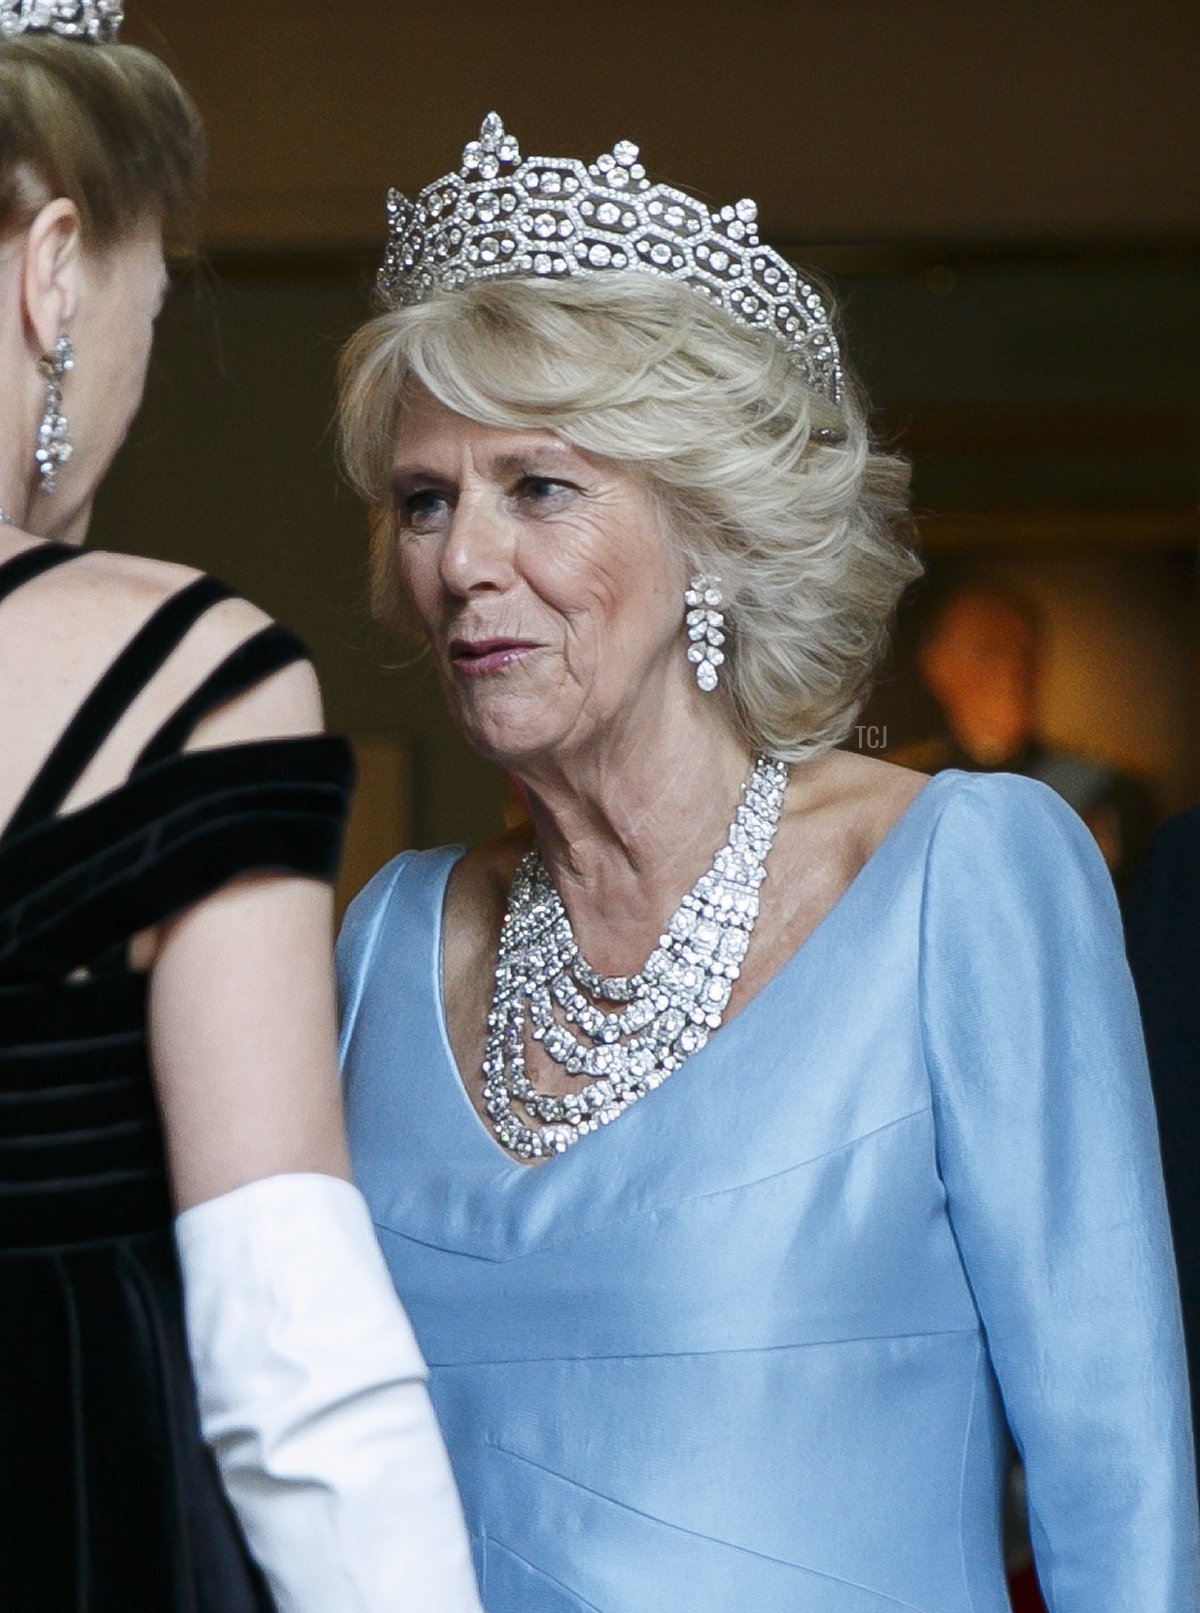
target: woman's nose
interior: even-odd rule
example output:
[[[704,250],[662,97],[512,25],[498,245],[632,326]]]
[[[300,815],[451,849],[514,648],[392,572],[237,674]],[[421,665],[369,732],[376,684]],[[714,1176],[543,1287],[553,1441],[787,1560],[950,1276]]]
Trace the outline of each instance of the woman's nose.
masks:
[[[444,586],[453,593],[463,597],[479,591],[504,589],[513,576],[514,540],[504,515],[486,498],[462,497],[455,508],[441,554],[441,575]]]

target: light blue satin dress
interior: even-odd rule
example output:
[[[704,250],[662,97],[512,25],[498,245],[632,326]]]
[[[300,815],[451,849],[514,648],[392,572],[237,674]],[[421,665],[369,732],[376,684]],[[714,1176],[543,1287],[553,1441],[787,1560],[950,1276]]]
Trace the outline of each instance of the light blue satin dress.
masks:
[[[391,1269],[422,1346],[461,1490],[487,1613],[1008,1613],[998,1524],[1009,1427],[1027,1463],[1035,1549],[1051,1613],[1195,1613],[1200,1606],[1195,1489],[1175,1282],[1141,1037],[1109,880],[1088,833],[1049,789],[1023,778],[943,772],[925,787],[832,911],[763,990],[670,1080],[612,1124],[541,1167],[520,1166],[499,1148],[472,1109],[449,1051],[438,985],[442,903],[456,850],[401,856],[354,903],[339,946],[352,1155]]]

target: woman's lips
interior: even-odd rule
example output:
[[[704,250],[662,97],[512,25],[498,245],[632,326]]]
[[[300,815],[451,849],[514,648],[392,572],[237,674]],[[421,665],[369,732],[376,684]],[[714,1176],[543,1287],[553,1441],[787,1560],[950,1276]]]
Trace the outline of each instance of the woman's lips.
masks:
[[[482,677],[501,671],[539,648],[538,644],[528,641],[500,637],[474,640],[456,639],[450,642],[449,655],[452,666],[457,673],[469,677]]]

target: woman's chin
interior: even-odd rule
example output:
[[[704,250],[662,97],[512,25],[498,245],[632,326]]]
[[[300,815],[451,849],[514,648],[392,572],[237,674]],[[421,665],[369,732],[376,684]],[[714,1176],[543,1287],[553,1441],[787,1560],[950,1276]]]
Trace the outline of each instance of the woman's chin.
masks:
[[[555,715],[553,693],[533,690],[527,677],[501,674],[490,676],[451,677],[446,680],[446,691],[454,720],[472,748],[487,759],[511,771],[523,760],[550,752],[565,738],[569,725]]]
[[[455,714],[459,728],[474,751],[485,759],[510,772],[520,772],[523,766],[555,751],[563,738],[562,732],[527,711],[504,710],[504,702],[456,702]]]

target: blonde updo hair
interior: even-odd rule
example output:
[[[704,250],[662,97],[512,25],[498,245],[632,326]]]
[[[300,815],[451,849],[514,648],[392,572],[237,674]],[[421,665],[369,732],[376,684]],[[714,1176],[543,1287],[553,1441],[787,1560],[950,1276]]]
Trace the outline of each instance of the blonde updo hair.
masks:
[[[399,424],[414,382],[460,415],[494,426],[550,429],[579,449],[620,463],[643,478],[663,510],[665,529],[689,569],[722,578],[729,638],[722,682],[733,718],[751,745],[799,762],[847,737],[887,645],[895,605],[920,568],[906,544],[908,463],[872,448],[862,408],[851,389],[838,410],[809,387],[776,338],[743,326],[683,285],[641,274],[548,281],[516,277],[486,280],[381,314],[354,335],[341,360],[342,453],[352,482],[376,508],[372,590],[378,616],[394,624],[404,620],[389,505],[389,482]]]
[[[144,224],[161,222],[165,245],[176,254],[193,248],[207,154],[202,128],[190,100],[165,65],[148,53],[129,45],[97,45],[40,34],[25,34],[0,43],[0,242],[26,228],[46,203],[64,197],[78,208],[84,246],[100,254],[136,233]]]

